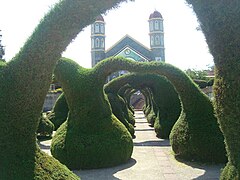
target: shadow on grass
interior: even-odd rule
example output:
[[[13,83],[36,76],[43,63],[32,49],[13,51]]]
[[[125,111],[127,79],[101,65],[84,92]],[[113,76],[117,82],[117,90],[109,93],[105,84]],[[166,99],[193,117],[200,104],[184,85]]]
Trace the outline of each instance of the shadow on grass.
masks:
[[[94,179],[101,180],[120,180],[120,179],[115,177],[114,174],[120,171],[125,170],[129,168],[130,168],[136,164],[136,160],[131,158],[127,163],[118,166],[107,168],[98,169],[88,170],[77,170],[79,171],[74,170],[73,172],[84,180],[96,180]]]

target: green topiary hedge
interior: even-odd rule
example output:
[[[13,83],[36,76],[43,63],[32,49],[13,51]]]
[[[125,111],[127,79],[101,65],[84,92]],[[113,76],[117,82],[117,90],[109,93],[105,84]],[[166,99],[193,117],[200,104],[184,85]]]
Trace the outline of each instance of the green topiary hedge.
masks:
[[[146,93],[149,99],[149,112],[146,114],[145,115],[148,122],[151,127],[154,127],[155,121],[157,117],[157,115],[159,111],[159,110],[153,97],[152,91],[148,88],[146,88]]]
[[[88,69],[83,68],[76,63],[68,59],[64,58],[58,62],[55,71],[56,78],[61,82],[69,108],[69,112],[67,120],[60,126],[52,140],[51,149],[52,155],[71,169],[84,169],[108,167],[123,163],[129,160],[133,150],[133,144],[131,136],[125,127],[112,113],[109,102],[103,89],[107,76],[102,76],[98,68]]]
[[[149,113],[150,111],[150,99],[148,98],[150,98],[147,93],[146,90],[147,89],[142,89],[141,92],[144,96],[145,100],[145,103],[143,107],[143,111],[146,117]]]
[[[111,93],[107,93],[107,96],[110,103],[113,114],[123,123],[128,130],[134,139],[135,137],[134,133],[135,133],[133,125],[129,123],[127,119],[129,115],[128,112],[127,107],[123,99],[119,95]]]
[[[69,110],[68,105],[65,98],[64,93],[62,93],[58,98],[55,103],[52,110],[47,116],[50,121],[54,124],[55,128],[54,130],[57,130],[64,121],[66,121]]]
[[[157,137],[166,139],[169,138],[169,135],[173,126],[177,120],[180,114],[181,110],[181,106],[179,98],[177,93],[172,85],[167,79],[160,76],[149,75],[146,77],[144,77],[153,83],[148,85],[152,92],[154,101],[156,105],[158,110],[157,114],[157,118],[155,119],[154,128],[157,135]]]
[[[134,89],[130,89],[132,88],[128,85],[124,85],[126,86],[121,87],[118,92],[118,93],[123,99],[127,106],[128,116],[127,121],[128,119],[128,122],[134,126],[135,125],[134,112],[134,108],[130,103],[130,99],[132,94],[136,92],[136,90]]]
[[[115,108],[119,109],[116,111],[112,108],[113,112],[121,122],[122,120],[124,124],[125,122],[123,121],[126,121],[132,125],[132,127],[135,125],[134,112],[130,104],[131,103],[127,101],[129,100],[123,95],[124,93],[124,90],[128,91],[129,87],[130,89],[129,85],[125,85],[120,88],[119,91],[116,91],[111,88],[109,88],[108,84],[107,83],[104,87],[104,90],[107,95],[110,94],[111,94],[111,96],[115,98],[111,99],[114,100],[113,102],[110,98],[109,100],[112,107],[113,104],[115,105]],[[122,91],[119,93],[117,92]],[[122,92],[123,94],[121,94]],[[121,114],[123,115],[120,115]],[[123,117],[120,117],[121,116]]]
[[[163,138],[168,138],[171,130],[174,124],[178,118],[180,114],[181,109],[180,105],[180,101],[176,92],[174,88],[170,82],[165,78],[161,76],[154,74],[126,74],[128,75],[121,76],[109,82],[105,87],[105,91],[118,92],[118,90],[126,84],[130,85],[134,89],[138,89],[140,90],[148,88],[151,91],[152,97],[155,103],[157,111],[156,111],[154,128],[156,133],[158,137]]]
[[[100,78],[106,76],[112,73],[111,72],[124,69],[132,72],[151,73],[162,75],[166,77],[174,86],[180,97],[182,109],[181,114],[178,120],[175,124],[170,135],[170,140],[173,150],[177,156],[187,159],[193,159],[211,162],[225,162],[226,160],[224,143],[223,142],[223,136],[218,126],[217,120],[214,115],[212,103],[209,99],[185,73],[175,67],[168,64],[156,62],[146,63],[139,63],[130,61],[123,58],[110,58],[98,64],[95,68],[98,70]]]
[[[112,0],[108,1],[102,0],[97,1],[93,0],[88,1],[80,0],[61,0],[43,19],[16,56],[10,62],[6,63],[0,62],[0,154],[0,179],[23,179],[27,180],[38,179],[80,179],[55,159],[42,152],[36,144],[36,133],[38,125],[38,119],[51,81],[52,71],[57,61],[67,46],[77,35],[82,29],[93,22],[95,17],[118,4],[122,0]]]
[[[51,137],[54,129],[54,124],[46,117],[45,117],[43,113],[41,113],[38,127],[37,132],[37,136],[38,138],[47,137]]]
[[[240,39],[240,24],[239,20],[240,16],[240,0],[224,1],[209,1],[205,0],[201,1],[193,0],[186,0],[193,8],[198,18],[202,30],[206,38],[210,51],[214,58],[215,66],[214,95],[215,100],[214,104],[217,118],[225,138],[225,143],[228,156],[228,163],[222,172],[220,178],[225,180],[240,179],[240,158],[239,154],[240,150],[240,143],[239,139],[240,133],[240,96],[239,92],[240,84],[239,78],[240,72],[240,53],[239,49]]]

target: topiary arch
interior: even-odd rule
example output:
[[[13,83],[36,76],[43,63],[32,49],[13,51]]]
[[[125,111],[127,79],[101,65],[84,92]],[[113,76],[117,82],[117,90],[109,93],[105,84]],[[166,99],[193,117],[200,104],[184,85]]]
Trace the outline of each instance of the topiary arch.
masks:
[[[61,126],[54,136],[51,149],[54,157],[57,157],[60,161],[65,163],[71,168],[91,168],[104,167],[118,164],[124,162],[130,158],[132,150],[132,142],[130,136],[124,127],[118,123],[116,119],[112,116],[109,103],[103,91],[103,86],[106,80],[107,76],[116,71],[123,70],[147,73],[153,73],[166,76],[174,86],[180,97],[182,105],[182,109],[180,117],[174,126],[170,138],[172,147],[176,155],[186,158],[193,158],[204,161],[217,162],[221,162],[226,160],[222,133],[220,131],[216,120],[213,113],[213,108],[210,101],[184,72],[168,64],[155,62],[147,63],[139,63],[118,57],[116,58],[110,58],[99,63],[92,69],[85,69],[68,59],[62,59],[57,65],[55,71],[57,77],[62,84],[70,110],[68,117],[68,121]],[[101,154],[100,158],[95,157],[96,154]],[[122,144],[121,149],[115,144]],[[101,136],[95,136],[101,132]],[[115,132],[114,136],[110,135]]]
[[[240,83],[239,79],[240,75],[240,53],[239,49],[240,39],[240,24],[239,20],[240,16],[240,0],[234,0],[229,1],[225,0],[217,1],[200,0],[202,1],[194,0],[186,0],[193,8],[198,18],[202,30],[204,34],[211,53],[213,55],[215,64],[215,75],[214,86],[215,108],[218,121],[225,138],[226,150],[227,148],[229,162],[222,172],[220,179],[240,179],[240,158],[239,154],[240,150],[240,143],[239,139],[240,133],[240,93],[239,94]]]
[[[69,108],[68,119],[60,126],[52,140],[51,149],[52,155],[71,169],[84,169],[108,167],[124,163],[130,159],[133,149],[132,137],[123,124],[113,115],[108,101],[103,89],[107,76],[103,77],[97,69],[87,69],[83,68],[76,63],[68,59],[61,59],[58,63],[55,70],[55,75],[62,85]]]
[[[124,98],[125,101],[129,110],[133,113],[131,114],[134,114],[134,109],[132,108],[134,108],[130,103],[130,101],[132,94],[136,92],[138,90],[132,89],[131,89],[130,85],[125,85],[125,86],[121,88],[118,92],[119,95],[123,98]]]
[[[154,128],[156,133],[158,137],[163,138],[168,138],[171,130],[174,124],[178,118],[181,110],[180,103],[178,96],[171,83],[165,78],[161,76],[154,74],[128,74],[117,78],[116,78],[108,83],[105,87],[105,92],[119,93],[118,92],[119,89],[126,84],[129,84],[132,88],[137,89],[141,91],[147,87],[149,88],[152,93],[154,101],[156,104],[158,112],[157,113],[158,117],[155,121]]]
[[[137,91],[134,89],[132,89],[128,86],[130,85],[126,85],[122,87],[121,87],[118,92],[118,93],[121,98],[123,98],[124,101],[127,107],[127,110],[126,115],[128,111],[128,116],[127,118],[128,122],[134,126],[135,124],[134,113],[134,109],[132,105],[131,106],[130,101],[131,95],[135,92]]]
[[[28,180],[37,179],[80,179],[55,159],[42,152],[36,144],[36,132],[38,124],[38,118],[42,109],[43,103],[51,81],[52,71],[57,61],[61,56],[61,54],[72,40],[82,29],[93,22],[96,16],[117,5],[122,0],[112,0],[108,1],[102,0],[97,1],[71,0],[61,0],[43,19],[17,55],[8,63],[0,62],[0,168],[0,179],[24,179]]]
[[[111,58],[98,64],[95,68],[100,72],[99,76],[103,77],[108,75],[115,71],[122,70],[127,70],[132,72],[151,73],[162,75],[166,77],[174,86],[180,97],[182,108],[181,114],[174,126],[170,136],[170,140],[173,150],[177,156],[185,158],[198,159],[198,160],[214,162],[226,162],[225,149],[223,142],[223,136],[219,128],[215,117],[213,111],[212,103],[209,99],[189,77],[183,72],[177,68],[168,64],[155,62],[147,63],[138,63],[127,60],[123,58]]]

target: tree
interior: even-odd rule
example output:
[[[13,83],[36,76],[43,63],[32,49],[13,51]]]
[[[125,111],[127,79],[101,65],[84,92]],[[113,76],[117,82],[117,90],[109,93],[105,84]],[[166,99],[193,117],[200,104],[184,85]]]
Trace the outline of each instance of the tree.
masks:
[[[190,69],[185,70],[186,74],[192,78],[193,80],[197,79],[198,80],[208,80],[210,79],[206,76],[208,75],[206,70],[200,70],[192,69],[188,68]]]
[[[2,39],[1,41],[2,36],[0,33],[0,61],[4,61],[6,60],[2,59],[5,54],[5,50],[3,45],[1,43]],[[1,33],[1,29],[0,31]]]

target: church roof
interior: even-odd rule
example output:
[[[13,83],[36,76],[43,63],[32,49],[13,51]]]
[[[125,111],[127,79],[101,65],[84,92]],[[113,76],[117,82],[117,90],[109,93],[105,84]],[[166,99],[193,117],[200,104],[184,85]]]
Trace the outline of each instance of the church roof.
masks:
[[[120,39],[120,40],[107,50],[106,51],[106,58],[108,57],[115,56],[120,52],[127,47],[129,47],[139,54],[144,57],[148,60],[152,60],[152,54],[149,48],[146,47],[130,36],[129,35],[125,35],[124,37]]]
[[[104,19],[102,15],[100,15],[96,17],[96,21],[103,21],[104,23]]]
[[[155,10],[151,15],[150,13],[149,19],[158,18],[162,18],[162,16],[160,12]]]

